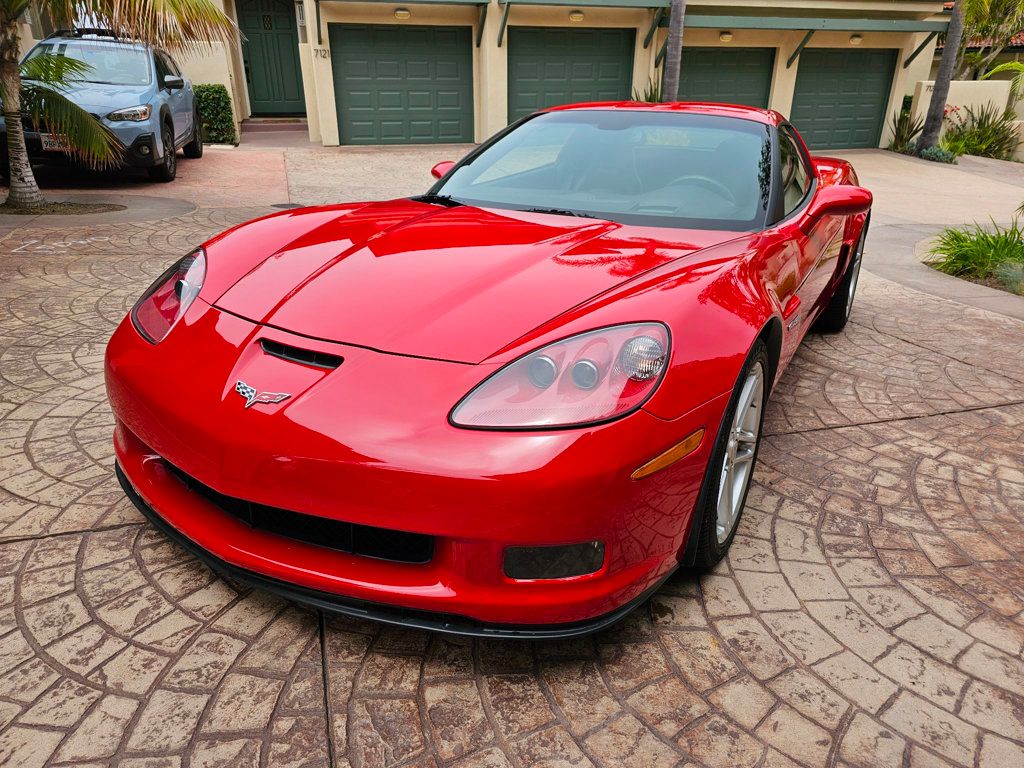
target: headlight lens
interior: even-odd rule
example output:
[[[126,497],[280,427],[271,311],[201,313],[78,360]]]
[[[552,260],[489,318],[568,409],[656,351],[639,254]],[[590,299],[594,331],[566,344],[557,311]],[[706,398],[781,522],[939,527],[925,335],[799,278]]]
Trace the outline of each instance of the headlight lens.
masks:
[[[140,105],[114,111],[107,115],[107,119],[114,121],[134,121],[138,122],[147,120],[151,116],[152,108],[148,105]]]
[[[624,416],[640,407],[654,392],[666,369],[669,351],[669,335],[667,327],[660,323],[637,323],[610,327],[584,333],[542,347],[508,364],[472,390],[452,411],[451,422],[457,426],[486,429],[538,429],[577,426],[604,422]]]
[[[131,311],[132,322],[141,335],[154,344],[163,340],[177,321],[182,317],[198,295],[206,275],[206,258],[203,249],[196,249],[163,273],[141,297]]]

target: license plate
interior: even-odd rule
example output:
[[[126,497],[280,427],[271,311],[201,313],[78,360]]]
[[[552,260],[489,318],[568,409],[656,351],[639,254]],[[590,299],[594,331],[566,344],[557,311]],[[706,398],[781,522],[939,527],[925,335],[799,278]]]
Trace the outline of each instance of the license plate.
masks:
[[[42,148],[45,151],[60,151],[65,152],[70,151],[70,144],[67,136],[60,134],[40,133]]]

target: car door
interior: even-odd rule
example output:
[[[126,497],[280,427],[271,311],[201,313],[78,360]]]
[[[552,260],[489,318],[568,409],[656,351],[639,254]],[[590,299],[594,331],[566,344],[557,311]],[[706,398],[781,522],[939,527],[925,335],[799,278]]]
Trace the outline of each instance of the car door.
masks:
[[[184,88],[168,88],[164,82],[166,76],[181,77],[180,71],[168,55],[161,51],[154,52],[159,85],[166,98],[172,116],[176,146],[184,143],[192,134],[192,126],[193,118],[191,85],[187,80]]]

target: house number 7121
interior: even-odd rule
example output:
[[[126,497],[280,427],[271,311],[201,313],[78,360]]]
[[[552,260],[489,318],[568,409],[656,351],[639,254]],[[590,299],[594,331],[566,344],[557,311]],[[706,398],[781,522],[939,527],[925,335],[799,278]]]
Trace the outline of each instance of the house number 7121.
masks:
[[[328,59],[330,58],[330,50],[325,48],[314,48],[314,54],[317,58]]]

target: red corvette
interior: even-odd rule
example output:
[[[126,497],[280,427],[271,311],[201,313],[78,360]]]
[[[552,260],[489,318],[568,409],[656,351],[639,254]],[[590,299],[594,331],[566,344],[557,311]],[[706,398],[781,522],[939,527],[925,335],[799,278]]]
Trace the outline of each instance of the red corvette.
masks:
[[[214,238],[170,268],[146,291],[111,339],[106,358],[107,389],[116,418],[117,473],[127,494],[157,526],[221,572],[294,599],[346,614],[457,633],[511,637],[567,637],[607,627],[641,603],[680,565],[709,568],[723,557],[735,534],[756,461],[766,399],[808,329],[839,330],[846,324],[854,297],[871,201],[847,161],[810,156],[795,130],[777,113],[721,104],[583,104],[540,112],[510,127],[456,163],[436,166],[437,184],[419,198],[292,210],[247,223]]]

